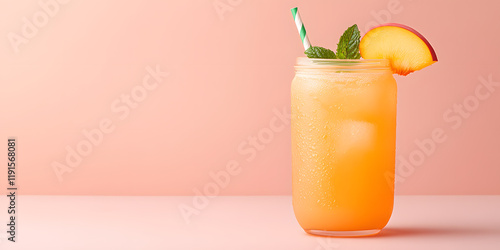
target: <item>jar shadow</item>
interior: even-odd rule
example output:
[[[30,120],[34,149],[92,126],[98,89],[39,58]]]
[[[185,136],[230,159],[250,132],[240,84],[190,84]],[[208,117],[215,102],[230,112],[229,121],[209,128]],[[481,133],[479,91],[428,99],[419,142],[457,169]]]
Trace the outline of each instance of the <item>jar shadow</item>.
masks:
[[[391,227],[383,229],[378,235],[372,237],[402,237],[438,236],[461,236],[482,235],[493,234],[498,235],[500,232],[500,230],[489,230],[481,228],[427,228],[406,228],[398,227],[390,228]]]
[[[392,227],[384,228],[379,234],[370,236],[359,236],[351,237],[333,236],[335,237],[329,236],[313,235],[302,231],[305,235],[322,238],[345,238],[368,239],[390,237],[421,237],[436,236],[445,237],[449,236],[454,237],[458,237],[475,236],[479,235],[484,236],[489,235],[493,235],[495,236],[500,235],[500,228],[497,230],[490,230],[482,228],[418,228],[414,228]]]

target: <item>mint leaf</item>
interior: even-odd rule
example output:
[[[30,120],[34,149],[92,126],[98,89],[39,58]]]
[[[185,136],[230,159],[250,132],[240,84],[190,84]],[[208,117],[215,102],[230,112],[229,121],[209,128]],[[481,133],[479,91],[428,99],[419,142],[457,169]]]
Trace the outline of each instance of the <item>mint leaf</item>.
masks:
[[[348,28],[339,39],[339,43],[337,45],[337,53],[331,50],[321,47],[317,46],[313,46],[307,49],[304,53],[310,58],[336,59],[360,59],[360,53],[359,49],[360,39],[360,32],[357,25],[355,24]]]
[[[348,28],[339,39],[339,43],[337,45],[337,57],[340,59],[360,59],[359,45],[360,41],[360,32],[356,24]]]
[[[307,56],[309,58],[318,58],[331,59],[335,59],[337,58],[334,52],[333,51],[322,47],[316,46],[311,46],[304,52]]]

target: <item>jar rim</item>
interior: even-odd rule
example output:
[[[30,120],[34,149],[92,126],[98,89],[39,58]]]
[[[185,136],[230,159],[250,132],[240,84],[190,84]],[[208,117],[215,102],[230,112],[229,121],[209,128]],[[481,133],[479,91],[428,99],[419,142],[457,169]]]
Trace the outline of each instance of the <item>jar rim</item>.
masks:
[[[340,69],[349,70],[347,69],[357,70],[370,69],[368,70],[379,69],[390,69],[390,61],[387,59],[330,59],[316,58],[298,57],[296,61],[295,69]]]

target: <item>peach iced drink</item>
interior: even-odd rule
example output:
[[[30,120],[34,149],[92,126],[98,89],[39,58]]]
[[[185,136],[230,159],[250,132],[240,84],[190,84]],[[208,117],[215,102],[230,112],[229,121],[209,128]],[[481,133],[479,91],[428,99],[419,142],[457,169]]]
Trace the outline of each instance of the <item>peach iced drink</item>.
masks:
[[[292,12],[308,58],[298,58],[295,68],[296,72],[291,88],[292,126],[292,192],[294,213],[301,227],[310,234],[330,236],[363,236],[377,234],[388,222],[392,213],[394,196],[394,180],[395,162],[397,87],[393,74],[405,75],[424,68],[438,61],[431,44],[418,32],[407,26],[399,24],[384,24],[372,29],[360,39],[360,33],[356,25],[349,27],[341,37],[335,52],[325,48],[311,45],[306,35],[305,29],[296,8]]]
[[[322,65],[321,73],[311,73],[313,65],[301,65],[300,61],[296,67],[297,73],[292,83],[292,133],[293,205],[298,222],[305,230],[344,231],[380,230],[385,226],[391,216],[393,203],[393,183],[387,181],[386,176],[394,175],[396,118],[396,82],[393,77],[387,60],[364,61],[338,69],[340,62],[331,60]],[[373,64],[372,68],[365,64]]]

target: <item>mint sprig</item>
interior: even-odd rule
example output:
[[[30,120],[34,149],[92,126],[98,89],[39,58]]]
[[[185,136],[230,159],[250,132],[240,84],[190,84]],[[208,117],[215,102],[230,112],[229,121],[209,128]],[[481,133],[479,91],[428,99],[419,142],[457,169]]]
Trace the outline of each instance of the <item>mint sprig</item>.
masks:
[[[332,50],[317,46],[310,46],[304,53],[310,58],[318,58],[331,59],[335,59],[337,58],[335,54]]]
[[[337,57],[340,59],[359,59],[360,57],[359,45],[360,41],[360,32],[356,24],[348,28],[339,39],[339,43],[337,45]]]
[[[355,23],[354,25],[348,28],[339,39],[339,43],[337,45],[337,53],[329,49],[317,46],[313,46],[308,48],[304,53],[310,58],[338,59],[360,59],[359,45],[360,41],[360,33],[358,28]]]

